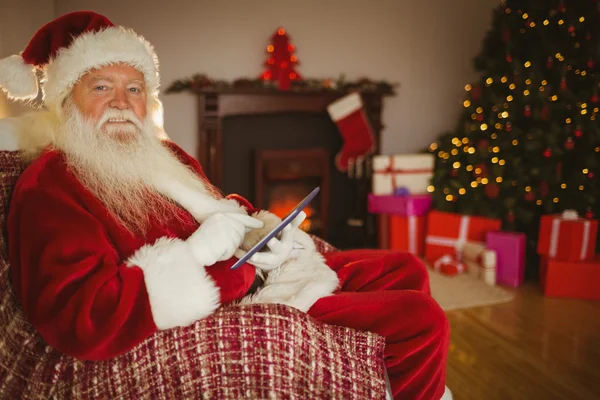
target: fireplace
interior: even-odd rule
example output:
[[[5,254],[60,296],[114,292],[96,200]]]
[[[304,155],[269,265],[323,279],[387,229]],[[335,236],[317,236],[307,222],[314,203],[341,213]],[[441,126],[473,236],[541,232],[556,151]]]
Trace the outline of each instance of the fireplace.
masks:
[[[321,191],[308,210],[309,216],[301,228],[325,239],[340,248],[377,247],[377,220],[366,211],[366,200],[370,185],[369,173],[354,176],[338,171],[333,161],[343,142],[337,128],[326,112],[327,105],[347,93],[335,92],[266,92],[259,89],[213,91],[198,89],[199,131],[199,146],[197,156],[209,179],[225,193],[237,193],[247,198],[258,207],[269,210],[280,216],[285,215],[316,186],[321,186]],[[375,132],[376,153],[379,148],[379,139],[382,126],[380,119],[381,114],[382,94],[368,93],[362,95],[368,117]]]
[[[324,147],[304,150],[260,150],[256,151],[254,170],[255,174],[255,203],[257,207],[268,210],[281,218],[285,217],[289,212],[293,208],[316,187],[320,186],[320,192],[314,200],[304,210],[307,215],[306,219],[300,228],[309,233],[322,237],[328,237],[328,201],[331,196],[329,192],[329,153]]]

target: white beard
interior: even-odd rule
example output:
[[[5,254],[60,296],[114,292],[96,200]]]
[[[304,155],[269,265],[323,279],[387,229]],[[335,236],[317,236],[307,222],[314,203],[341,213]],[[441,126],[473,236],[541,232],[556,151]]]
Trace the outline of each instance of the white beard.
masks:
[[[143,123],[137,119],[134,113],[128,110],[107,109],[97,125],[87,119],[69,99],[64,108],[64,114],[54,142],[55,147],[65,154],[67,165],[84,186],[104,204],[113,215],[131,232],[145,234],[150,221],[165,223],[177,214],[173,199],[162,190],[160,179],[180,183],[192,191],[215,197],[214,191],[207,189],[204,182],[189,168],[180,162],[162,142],[158,134],[158,130],[148,117]],[[129,123],[116,126],[108,124],[103,128],[103,122],[111,118],[127,119]]]

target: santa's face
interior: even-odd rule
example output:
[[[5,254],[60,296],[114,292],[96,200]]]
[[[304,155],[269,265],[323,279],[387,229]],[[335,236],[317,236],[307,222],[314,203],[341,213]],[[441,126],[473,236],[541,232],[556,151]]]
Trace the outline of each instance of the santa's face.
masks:
[[[89,121],[101,132],[120,142],[129,142],[134,140],[141,132],[146,115],[146,89],[143,74],[131,66],[124,64],[115,64],[90,71],[84,75],[72,90],[72,100],[85,119]]]
[[[145,111],[140,108],[145,102],[133,95],[127,94],[134,99],[130,101],[124,96],[125,92],[138,93],[134,90],[107,88],[102,85],[90,86],[92,91],[86,91],[86,82],[91,79],[91,75],[83,78],[77,96],[74,92],[66,98],[53,145],[64,153],[69,168],[84,186],[96,196],[128,229],[144,233],[150,220],[164,222],[173,217],[175,209],[172,203],[177,201],[165,187],[165,182],[175,183],[195,192],[207,193],[204,182],[188,167],[183,164],[164,144],[159,136],[160,129],[151,118],[145,116]],[[116,98],[121,100],[107,100],[107,98]],[[131,84],[121,86],[132,88]],[[122,90],[120,94],[114,94],[118,90]]]

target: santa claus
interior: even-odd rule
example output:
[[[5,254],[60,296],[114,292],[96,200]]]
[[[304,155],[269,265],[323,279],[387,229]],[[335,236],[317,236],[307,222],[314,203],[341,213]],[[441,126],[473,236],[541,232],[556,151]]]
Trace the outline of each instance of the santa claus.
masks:
[[[386,364],[394,397],[410,399],[439,399],[443,394],[449,327],[443,312],[430,295],[427,273],[421,261],[407,253],[359,250],[320,255],[308,234],[297,228],[302,219],[285,229],[281,237],[270,241],[267,251],[254,255],[247,264],[233,271],[229,267],[280,220],[271,213],[253,208],[249,202],[237,195],[224,196],[207,181],[198,162],[166,137],[162,128],[162,107],[158,98],[159,78],[157,58],[151,45],[133,31],[113,25],[106,17],[90,12],[76,12],[61,17],[40,28],[23,53],[0,61],[0,86],[14,99],[32,99],[39,93],[35,70],[43,71],[43,100],[46,108],[23,118],[24,141],[32,159],[14,189],[8,222],[9,248],[13,286],[26,316],[50,346],[81,360],[103,360],[122,354],[158,331],[188,325],[213,313],[220,305],[238,302],[282,303],[300,309],[322,322],[376,332],[386,337]]]

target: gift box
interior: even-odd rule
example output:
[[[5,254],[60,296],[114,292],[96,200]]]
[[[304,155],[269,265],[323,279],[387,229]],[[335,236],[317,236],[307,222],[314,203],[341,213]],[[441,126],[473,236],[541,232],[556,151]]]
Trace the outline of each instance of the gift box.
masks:
[[[492,286],[496,285],[496,267],[486,268],[482,265],[476,262],[468,260],[463,260],[468,274],[476,279],[484,281],[488,285]]]
[[[427,214],[431,208],[432,200],[431,195],[411,195],[407,196],[391,195],[376,195],[372,193],[368,195],[368,212],[376,214],[392,214],[402,216],[423,216]]]
[[[432,262],[445,255],[450,254],[460,259],[460,250],[467,242],[479,244],[484,244],[487,232],[499,230],[502,224],[501,220],[484,217],[474,216],[468,216],[455,213],[449,213],[434,210],[428,214],[427,231],[425,242],[425,260]]]
[[[515,287],[519,286],[524,282],[525,262],[526,240],[526,235],[522,233],[512,232],[493,231],[486,234],[486,248],[495,251],[497,260],[496,271],[496,280],[497,284]]]
[[[412,195],[425,194],[432,178],[434,169],[435,159],[432,154],[403,154],[399,155],[378,155],[373,157],[373,167],[372,192],[377,195],[390,195],[394,193],[396,189],[403,187]]]
[[[483,281],[487,284],[492,286],[496,284],[496,279],[497,263],[496,252],[487,248],[483,244],[467,242],[460,250],[460,256],[464,264],[469,275]]]
[[[446,275],[453,276],[465,272],[465,264],[448,254],[446,254],[435,261],[432,266],[434,270],[441,273]]]
[[[546,257],[541,257],[540,262],[540,281],[543,289],[544,295],[551,297],[559,297],[589,300],[600,300],[600,255],[595,258],[585,261],[564,261],[553,259]]]
[[[406,251],[418,256],[422,256],[424,252],[424,246],[427,220],[425,216],[409,216],[389,215],[389,248],[393,250],[402,251]]]
[[[541,218],[537,250],[538,254],[549,258],[564,261],[582,261],[590,259],[594,257],[595,253],[598,225],[598,221],[589,219],[580,218],[574,210],[567,210],[560,214],[545,215]]]

